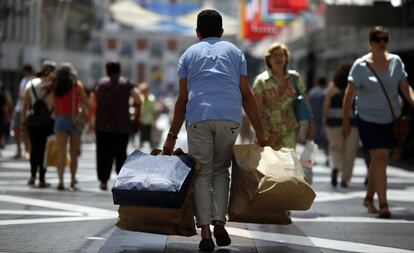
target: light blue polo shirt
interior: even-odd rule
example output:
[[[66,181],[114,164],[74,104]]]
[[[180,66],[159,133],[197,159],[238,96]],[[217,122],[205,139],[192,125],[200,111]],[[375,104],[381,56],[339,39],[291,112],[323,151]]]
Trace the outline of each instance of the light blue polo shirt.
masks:
[[[230,120],[236,122],[241,123],[242,111],[242,99],[240,89],[240,75],[247,75],[247,67],[245,58],[243,52],[230,42],[223,41],[219,38],[215,37],[208,37],[189,47],[180,58],[178,65],[178,75],[180,79],[187,78],[187,85],[188,101],[186,111],[186,120],[188,125],[206,120]]]
[[[393,120],[387,100],[379,82],[375,76],[361,57],[354,62],[348,77],[348,81],[354,83],[356,87],[356,104],[358,115],[361,119],[370,122],[381,124],[391,123]],[[384,85],[392,104],[395,116],[398,118],[401,114],[401,108],[398,95],[399,82],[407,78],[407,74],[404,68],[404,64],[398,55],[390,54],[389,67],[382,73],[377,73],[379,77]]]

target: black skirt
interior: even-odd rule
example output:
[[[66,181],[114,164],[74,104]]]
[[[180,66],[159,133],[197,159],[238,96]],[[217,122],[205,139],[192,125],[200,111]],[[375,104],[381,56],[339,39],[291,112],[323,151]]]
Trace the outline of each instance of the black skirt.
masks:
[[[372,149],[393,149],[397,145],[398,141],[393,135],[393,124],[395,123],[380,124],[366,121],[358,117],[358,125],[360,138],[365,149],[371,150]]]

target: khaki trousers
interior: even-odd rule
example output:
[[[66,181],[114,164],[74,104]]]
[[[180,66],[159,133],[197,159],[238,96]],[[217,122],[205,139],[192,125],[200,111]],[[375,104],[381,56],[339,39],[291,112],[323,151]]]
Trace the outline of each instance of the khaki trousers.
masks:
[[[329,161],[332,167],[337,169],[342,172],[341,179],[342,182],[349,182],[351,178],[355,159],[357,154],[358,144],[358,131],[357,127],[351,127],[350,135],[346,138],[343,138],[342,133],[342,127],[327,127],[326,129],[329,142]]]
[[[225,222],[228,204],[230,175],[229,174],[229,168],[231,164],[232,154],[232,147],[235,143],[240,129],[240,124],[232,121],[214,120],[208,120],[193,124],[187,127],[189,155],[199,162],[201,166],[200,172],[196,180],[194,197],[196,213],[196,222],[198,227],[211,224],[212,221],[217,220]]]

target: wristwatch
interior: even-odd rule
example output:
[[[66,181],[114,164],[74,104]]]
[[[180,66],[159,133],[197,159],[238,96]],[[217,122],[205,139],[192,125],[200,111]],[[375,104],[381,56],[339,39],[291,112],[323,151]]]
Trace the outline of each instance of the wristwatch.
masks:
[[[175,135],[171,132],[169,132],[167,136],[173,138],[171,139],[175,140],[179,137],[176,135]]]

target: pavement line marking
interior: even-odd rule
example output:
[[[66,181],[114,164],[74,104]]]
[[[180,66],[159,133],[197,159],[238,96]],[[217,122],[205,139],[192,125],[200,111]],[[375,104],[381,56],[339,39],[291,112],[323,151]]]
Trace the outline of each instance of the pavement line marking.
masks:
[[[55,211],[35,210],[0,210],[0,215],[25,215],[44,216],[82,216],[82,214],[80,213],[75,212]]]
[[[52,183],[52,186],[47,188],[41,188],[25,186],[8,186],[0,185],[0,192],[28,192],[32,193],[36,192],[45,193],[49,193],[57,195],[61,195],[77,193],[93,193],[101,195],[110,195],[113,194],[109,191],[104,191],[100,190],[98,185],[94,186],[80,186],[79,189],[81,190],[73,191],[69,189],[71,188],[66,188],[69,190],[63,192],[57,191],[55,187],[53,186],[53,182],[48,180],[49,183]],[[96,182],[96,180],[92,180],[94,181],[81,181],[84,182]]]
[[[105,216],[85,217],[71,217],[51,218],[30,219],[24,219],[4,220],[0,220],[0,226],[15,225],[29,224],[46,223],[50,223],[71,222],[82,221],[99,220],[103,220],[114,219],[118,217],[118,215],[115,217]]]
[[[362,202],[362,198],[365,196],[366,192],[364,191],[357,191],[344,193],[334,192],[317,191],[316,193],[316,197],[314,201],[315,202],[322,202],[335,201],[351,199],[357,198],[361,198],[361,204]],[[388,189],[387,192],[387,199],[392,201],[413,202],[414,202],[414,198],[412,196],[414,192],[405,190]]]
[[[103,240],[106,238],[98,237],[86,237],[86,239],[91,240]]]
[[[239,236],[251,239],[260,240],[270,241],[274,242],[291,244],[310,247],[323,248],[348,252],[373,253],[371,252],[382,253],[413,253],[414,251],[403,249],[360,243],[321,238],[295,235],[291,235],[278,233],[273,233],[257,231],[253,231],[244,229],[230,227],[226,227],[226,230],[231,234],[235,236]]]
[[[388,184],[413,184],[414,182],[414,178],[389,177],[389,175],[387,179]],[[326,183],[331,182],[331,177],[329,176],[314,176],[313,181],[313,183]],[[356,185],[358,184],[363,185],[361,184],[365,181],[365,177],[352,177],[351,187],[354,183]]]
[[[31,198],[21,197],[9,195],[0,194],[0,201],[10,202],[20,204],[32,206],[39,206],[47,208],[78,212],[86,216],[99,216],[118,217],[118,212],[99,208],[90,207],[72,204],[68,204],[54,201],[42,200]]]
[[[394,223],[400,224],[404,223],[405,224],[414,224],[414,220],[393,219],[382,219],[367,217],[352,217],[333,216],[331,217],[327,217],[305,218],[298,218],[292,217],[293,222],[331,222],[352,223],[369,223],[386,224],[384,223],[391,224],[396,224]]]

